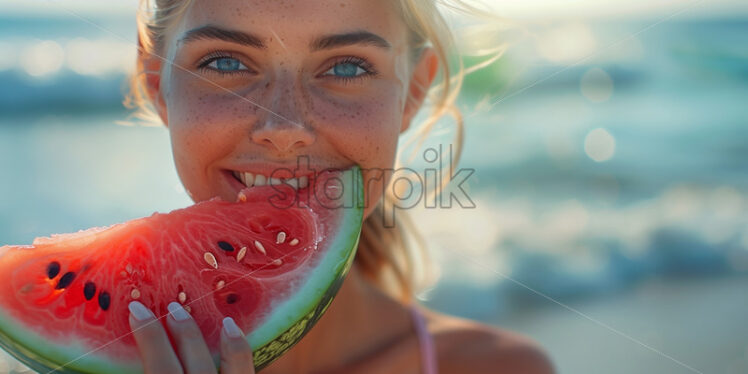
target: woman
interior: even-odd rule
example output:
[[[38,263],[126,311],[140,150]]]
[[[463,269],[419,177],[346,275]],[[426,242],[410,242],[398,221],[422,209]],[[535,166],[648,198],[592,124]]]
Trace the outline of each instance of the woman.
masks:
[[[413,302],[415,253],[408,248],[406,237],[412,233],[401,215],[395,227],[387,227],[383,220],[383,201],[393,197],[389,180],[376,172],[395,166],[398,136],[409,127],[440,70],[443,84],[435,88],[434,111],[422,128],[424,136],[439,117],[454,112],[454,100],[461,84],[453,82],[446,55],[452,38],[434,0],[321,0],[317,1],[243,0],[159,0],[146,6],[139,20],[139,73],[134,78],[133,104],[151,107],[170,132],[174,159],[180,179],[195,202],[219,196],[232,201],[238,192],[229,178],[237,178],[247,186],[256,185],[275,169],[293,166],[300,155],[307,157],[315,168],[345,168],[358,163],[364,172],[367,204],[361,242],[354,265],[332,305],[315,327],[293,348],[263,371],[269,373],[553,373],[552,365],[537,344],[519,334],[426,310]],[[178,303],[172,306],[167,325],[175,343],[172,348],[166,331],[140,303],[132,302],[130,321],[147,373],[204,373],[217,372],[198,328]],[[222,336],[221,373],[254,373],[250,348],[231,318],[225,318]],[[474,11],[463,3],[452,1],[452,7]]]

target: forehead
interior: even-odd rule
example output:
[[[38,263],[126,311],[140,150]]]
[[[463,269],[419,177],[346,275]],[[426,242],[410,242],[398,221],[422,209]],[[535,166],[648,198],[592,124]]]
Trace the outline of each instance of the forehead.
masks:
[[[363,30],[379,35],[390,43],[396,49],[401,49],[406,41],[406,28],[397,12],[392,0],[194,0],[183,16],[181,24],[176,31],[177,35],[194,28],[209,25],[235,30],[250,32],[261,37],[269,45],[276,43],[273,39],[279,38],[285,43],[294,43],[305,44],[321,34],[327,34],[344,31]]]

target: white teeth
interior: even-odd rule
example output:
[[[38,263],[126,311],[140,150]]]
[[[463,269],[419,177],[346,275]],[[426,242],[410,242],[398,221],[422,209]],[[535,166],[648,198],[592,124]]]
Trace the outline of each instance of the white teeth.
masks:
[[[234,171],[233,173],[244,185],[248,187],[270,185],[277,185],[286,184],[295,189],[304,188],[308,187],[309,181],[308,175],[298,178],[290,178],[286,179],[276,178],[270,178],[260,174],[255,175],[255,174],[247,172],[242,172]]]
[[[252,185],[252,174],[250,173],[242,173],[237,171],[233,171],[233,175],[239,180],[246,186],[251,187]]]
[[[292,188],[297,189],[298,189],[299,184],[299,180],[295,178],[290,178],[292,179],[285,179],[283,182],[286,184],[290,185]]]
[[[266,185],[267,179],[265,176],[259,174],[254,176],[254,186],[262,186]]]
[[[247,187],[252,187],[254,184],[254,180],[255,178],[253,174],[251,173],[242,173],[244,176],[244,182]]]

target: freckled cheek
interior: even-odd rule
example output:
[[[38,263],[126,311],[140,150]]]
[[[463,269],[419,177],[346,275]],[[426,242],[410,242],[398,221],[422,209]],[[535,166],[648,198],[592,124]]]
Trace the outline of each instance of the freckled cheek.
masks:
[[[366,214],[368,215],[382,197],[386,184],[386,177],[392,173],[383,172],[393,167],[395,159],[402,115],[397,95],[379,95],[373,98],[352,102],[332,104],[318,102],[315,106],[316,117],[323,123],[319,128],[326,132],[325,137],[330,140],[338,151],[346,157],[362,167],[366,193]]]
[[[386,95],[379,95],[369,98],[359,98],[355,101],[317,101],[314,105],[314,114],[317,124],[316,129],[334,144],[340,153],[364,167],[373,167],[384,168],[391,167],[396,149],[400,126],[401,112],[398,107],[396,98]]]
[[[219,89],[208,83],[195,80],[199,79],[191,76],[180,77],[173,83],[170,97],[167,103],[169,110],[169,119],[170,123],[175,120],[187,126],[204,128],[208,126],[214,127],[219,124],[225,126],[236,126],[249,116],[255,116],[257,108],[250,101],[228,91]]]
[[[184,94],[176,95],[174,100],[167,101],[170,135],[174,159],[178,174],[184,185],[194,196],[195,200],[203,200],[214,196],[219,182],[217,172],[225,158],[235,147],[242,134],[241,122],[248,116],[241,113],[241,107],[232,100],[226,100],[225,96],[214,94],[190,94],[186,90]]]
[[[196,147],[214,148],[226,139],[232,139],[256,117],[254,106],[238,97],[224,93],[206,93],[183,91],[183,93],[167,104],[168,109],[169,127],[192,145]]]

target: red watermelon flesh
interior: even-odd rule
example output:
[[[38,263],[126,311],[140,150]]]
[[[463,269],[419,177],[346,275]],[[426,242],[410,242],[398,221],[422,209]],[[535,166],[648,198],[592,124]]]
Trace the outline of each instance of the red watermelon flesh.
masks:
[[[352,261],[360,232],[362,216],[361,197],[361,177],[357,167],[344,172],[326,172],[318,175],[308,188],[297,191],[286,185],[257,187],[242,190],[240,202],[225,202],[217,198],[166,214],[158,214],[107,227],[37,239],[29,246],[0,246],[0,273],[4,279],[0,284],[0,345],[32,368],[65,372],[141,372],[137,348],[130,333],[128,303],[133,300],[139,300],[159,317],[167,315],[167,304],[180,301],[194,317],[218,363],[221,319],[230,315],[245,332],[255,352],[255,366],[261,369],[288,349],[306,333],[329,305]]]

